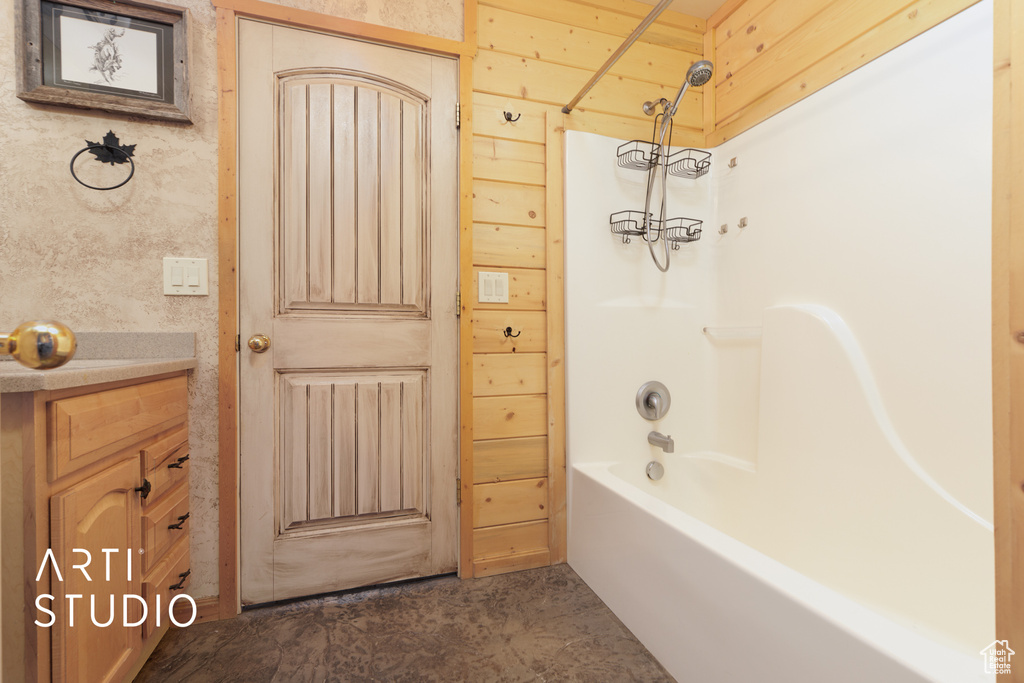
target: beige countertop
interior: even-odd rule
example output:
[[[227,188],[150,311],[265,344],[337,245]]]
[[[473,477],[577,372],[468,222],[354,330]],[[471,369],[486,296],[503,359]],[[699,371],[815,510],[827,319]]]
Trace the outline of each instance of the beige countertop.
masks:
[[[0,361],[0,392],[7,393],[63,389],[137,378],[195,368],[197,360],[193,357],[170,358],[83,360],[73,359],[59,368],[44,371],[29,369],[13,361]]]
[[[71,361],[56,369],[42,371],[30,369],[6,357],[0,363],[0,393],[26,392],[63,389],[139,378],[195,368],[195,334],[188,332],[77,332],[77,350]]]

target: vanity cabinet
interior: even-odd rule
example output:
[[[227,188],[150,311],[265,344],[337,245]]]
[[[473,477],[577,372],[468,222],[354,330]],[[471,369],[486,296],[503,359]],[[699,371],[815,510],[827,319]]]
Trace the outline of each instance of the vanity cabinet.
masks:
[[[188,401],[185,371],[166,375],[71,389],[2,394],[1,414],[4,515],[0,521],[4,547],[2,580],[4,680],[79,683],[130,681],[169,628],[172,598],[186,592],[189,584],[189,487]]]

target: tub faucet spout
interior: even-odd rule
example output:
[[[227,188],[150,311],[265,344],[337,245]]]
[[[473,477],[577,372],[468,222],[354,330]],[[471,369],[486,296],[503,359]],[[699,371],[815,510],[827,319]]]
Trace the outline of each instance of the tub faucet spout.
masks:
[[[666,453],[674,453],[674,442],[670,435],[666,436],[656,431],[651,431],[648,435],[647,439],[650,444],[660,447]]]

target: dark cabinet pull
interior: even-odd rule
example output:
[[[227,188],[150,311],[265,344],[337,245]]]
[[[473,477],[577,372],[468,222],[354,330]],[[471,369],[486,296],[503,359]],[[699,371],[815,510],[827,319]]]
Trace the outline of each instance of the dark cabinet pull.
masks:
[[[167,529],[172,529],[181,530],[184,523],[190,517],[190,513],[186,513],[186,514],[178,517],[177,519],[180,520],[177,523],[169,525]]]
[[[177,461],[166,466],[170,469],[175,468],[181,469],[183,465],[189,458],[189,453],[175,460]]]
[[[179,574],[179,581],[176,583],[169,586],[169,590],[180,590],[184,588],[184,584],[186,579],[191,573],[191,569],[189,569],[185,572]]]
[[[135,491],[140,493],[142,499],[146,499],[148,496],[152,489],[152,485],[148,479],[144,479],[142,486],[134,489]]]

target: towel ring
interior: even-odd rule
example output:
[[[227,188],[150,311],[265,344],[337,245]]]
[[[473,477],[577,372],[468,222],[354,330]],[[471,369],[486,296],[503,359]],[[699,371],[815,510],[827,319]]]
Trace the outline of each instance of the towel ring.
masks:
[[[77,152],[72,158],[69,166],[71,174],[76,181],[87,188],[102,191],[107,191],[119,188],[128,183],[133,177],[135,170],[134,162],[130,155],[123,150],[113,145],[101,144],[90,144]],[[107,187],[99,187],[90,185],[81,180],[74,171],[74,164],[78,157],[84,152],[99,148],[103,148],[117,152],[124,156],[124,161],[114,161],[110,163],[124,164],[126,160],[131,166],[129,175],[121,182],[115,185]]]

